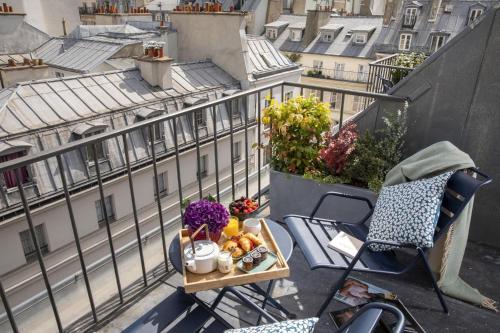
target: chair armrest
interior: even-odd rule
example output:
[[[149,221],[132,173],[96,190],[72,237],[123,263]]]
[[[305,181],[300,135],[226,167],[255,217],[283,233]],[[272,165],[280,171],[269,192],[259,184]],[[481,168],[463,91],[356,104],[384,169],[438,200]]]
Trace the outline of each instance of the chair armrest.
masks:
[[[373,212],[373,206],[371,202],[368,198],[360,196],[347,194],[338,192],[331,191],[322,195],[312,212],[310,216],[311,221],[315,216],[317,212],[326,198],[330,196],[334,196],[343,198],[348,199],[360,201],[366,203],[369,209],[369,212],[358,222],[356,223],[362,223],[366,222]]]
[[[345,323],[341,326],[337,332],[346,332],[346,331],[354,333],[366,333],[366,331],[351,331],[350,326],[359,319],[360,320],[365,320],[362,317],[366,312],[372,309],[376,309],[383,310],[390,312],[396,317],[397,321],[392,333],[400,333],[403,331],[405,319],[403,314],[398,308],[393,305],[385,303],[376,302],[374,303],[370,303],[364,306],[352,317]],[[370,326],[369,324],[364,327]]]

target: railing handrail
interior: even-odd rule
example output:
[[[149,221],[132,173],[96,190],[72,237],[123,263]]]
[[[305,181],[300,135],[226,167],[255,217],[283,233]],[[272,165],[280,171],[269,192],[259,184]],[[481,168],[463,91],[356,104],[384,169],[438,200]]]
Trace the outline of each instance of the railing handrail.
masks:
[[[176,112],[141,121],[125,127],[102,133],[63,144],[59,146],[11,160],[6,162],[0,163],[0,173],[28,165],[60,155],[67,152],[75,150],[88,145],[98,143],[105,140],[113,138],[152,126],[157,123],[167,121],[190,114],[198,110],[213,107],[243,97],[284,85],[299,88],[319,90],[335,93],[342,93],[350,95],[376,98],[378,99],[394,101],[406,101],[405,97],[356,90],[333,88],[323,86],[283,81],[274,83],[242,91],[229,96],[223,97],[201,104],[185,108]]]
[[[398,55],[399,54],[395,53],[374,61],[368,64],[370,65],[374,65],[381,64],[381,62],[386,61],[387,61],[398,56]]]

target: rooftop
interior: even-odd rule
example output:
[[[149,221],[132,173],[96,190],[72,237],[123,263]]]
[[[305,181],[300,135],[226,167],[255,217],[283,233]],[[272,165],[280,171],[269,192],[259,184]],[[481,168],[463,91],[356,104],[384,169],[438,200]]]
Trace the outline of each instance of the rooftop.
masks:
[[[346,16],[332,17],[327,24],[319,29],[329,29],[338,30],[342,28],[333,41],[328,43],[322,42],[321,37],[319,34],[307,45],[303,46],[301,41],[293,41],[289,40],[289,30],[295,27],[305,28],[306,20],[307,17],[303,15],[281,15],[277,21],[290,23],[285,30],[279,34],[277,39],[273,41],[273,45],[278,49],[285,52],[294,52],[329,55],[368,58],[373,57],[374,45],[382,29],[382,17],[372,16],[374,17]],[[373,32],[365,44],[360,45],[352,43],[353,33],[361,28],[365,31]]]

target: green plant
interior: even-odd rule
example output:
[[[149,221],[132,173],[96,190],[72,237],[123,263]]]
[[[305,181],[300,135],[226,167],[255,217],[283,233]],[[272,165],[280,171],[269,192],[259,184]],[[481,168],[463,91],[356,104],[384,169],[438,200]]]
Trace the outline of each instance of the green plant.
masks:
[[[297,174],[304,174],[306,169],[315,167],[318,163],[318,155],[323,143],[323,134],[329,130],[332,122],[330,107],[328,103],[320,102],[318,98],[313,94],[308,97],[298,96],[287,101],[281,104],[274,100],[270,100],[270,105],[263,112],[262,122],[266,125],[271,125],[271,130],[269,134],[271,138],[272,160],[272,165],[275,170]]]
[[[411,71],[413,69],[422,63],[426,59],[426,55],[423,53],[410,53],[404,54],[398,54],[395,58],[393,65],[394,66],[408,68],[406,69],[395,69],[391,70],[391,74],[392,82],[395,84],[408,75]]]
[[[289,53],[287,56],[290,60],[291,61],[295,63],[299,61],[301,57],[301,54],[299,53]]]

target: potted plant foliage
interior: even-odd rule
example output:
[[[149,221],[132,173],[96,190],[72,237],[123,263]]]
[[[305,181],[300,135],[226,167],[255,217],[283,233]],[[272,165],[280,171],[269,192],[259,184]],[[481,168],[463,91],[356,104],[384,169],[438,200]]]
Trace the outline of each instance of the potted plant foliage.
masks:
[[[262,121],[266,124],[272,124],[270,133],[272,154],[271,161],[272,168],[270,176],[270,218],[280,221],[285,214],[309,215],[323,193],[333,191],[368,197],[374,203],[387,172],[400,161],[403,139],[406,132],[406,107],[392,115],[385,117],[383,128],[373,133],[359,133],[355,123],[346,123],[340,131],[333,132],[330,106],[311,94],[310,98],[299,96],[280,104],[272,100],[270,106],[264,110]],[[329,213],[328,207],[335,207],[335,215],[351,219],[362,216],[367,213],[360,207],[360,202],[348,201],[338,198],[331,198],[318,213],[325,218]]]

